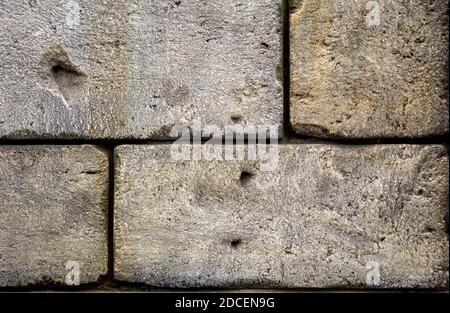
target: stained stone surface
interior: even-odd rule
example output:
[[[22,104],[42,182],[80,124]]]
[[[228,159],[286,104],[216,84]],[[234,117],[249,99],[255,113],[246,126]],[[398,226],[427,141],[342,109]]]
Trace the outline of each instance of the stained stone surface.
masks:
[[[408,1],[386,0],[367,1],[345,0],[292,0],[290,18],[291,76],[291,102],[290,115],[292,128],[300,135],[334,138],[375,138],[424,137],[448,134],[448,4],[446,0],[428,1]]]
[[[106,155],[95,147],[87,146],[0,146],[0,287],[14,287],[31,285],[66,284],[81,284],[95,282],[107,272],[107,216],[108,160]],[[79,277],[75,272],[79,267]]]
[[[393,145],[351,146],[319,144],[280,145],[278,165],[273,171],[261,170],[263,161],[177,161],[170,156],[171,145],[121,146],[115,150],[116,174],[115,213],[114,218],[115,278],[121,281],[145,283],[150,285],[167,287],[284,288],[298,287],[375,288],[446,288],[448,284],[448,152],[444,146]]]
[[[124,138],[167,139],[173,126],[192,126],[194,119],[201,118],[204,124],[282,124],[281,65],[281,37],[282,25],[281,2],[277,0],[246,1],[242,0],[196,0],[102,1],[82,0],[28,1],[2,0],[0,15],[0,138]]]

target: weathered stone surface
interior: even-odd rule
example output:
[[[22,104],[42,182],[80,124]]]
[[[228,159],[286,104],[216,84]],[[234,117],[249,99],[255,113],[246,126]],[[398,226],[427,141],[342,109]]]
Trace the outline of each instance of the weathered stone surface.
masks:
[[[448,238],[446,221],[448,217],[448,154],[444,146],[393,145],[355,146],[317,145],[281,145],[278,167],[274,172],[260,171],[260,161],[175,161],[170,158],[170,145],[134,146],[121,146],[116,149],[116,193],[114,222],[115,252],[115,279],[131,282],[143,282],[151,285],[170,287],[386,287],[442,288],[448,285]],[[379,265],[380,281],[374,270]]]
[[[107,271],[107,216],[108,160],[106,155],[92,146],[0,146],[0,287],[24,286],[35,284],[77,284],[76,267],[73,263],[79,262],[79,284],[94,282]]]
[[[254,124],[281,124],[282,115],[281,76],[281,2],[277,0],[246,1],[240,0],[177,1],[173,0],[127,1],[92,1],[84,0],[28,1],[2,0],[0,16],[0,138],[137,138],[166,139],[174,125],[191,126],[193,119],[200,118],[207,124],[249,123]]]
[[[387,0],[365,1],[348,0],[304,1],[292,0],[290,17],[291,41],[291,124],[296,132],[302,135],[321,137],[363,138],[398,137],[423,137],[448,134],[448,13],[446,0],[428,1],[405,1]]]

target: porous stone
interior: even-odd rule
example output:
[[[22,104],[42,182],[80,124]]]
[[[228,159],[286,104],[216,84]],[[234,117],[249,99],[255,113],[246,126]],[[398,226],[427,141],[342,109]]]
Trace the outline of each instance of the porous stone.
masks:
[[[177,1],[173,0],[125,1],[90,1],[86,0],[24,1],[8,0],[2,2],[0,17],[0,138],[123,138],[170,139],[173,126],[192,126],[194,119],[201,118],[204,124],[231,124],[236,123],[274,125],[281,124],[282,117],[281,66],[281,31],[282,27],[281,0],[246,1],[240,0]]]
[[[407,1],[385,0],[366,1],[348,0],[291,0],[290,26],[291,68],[291,94],[290,121],[293,128],[299,135],[332,138],[409,138],[448,135],[448,12],[446,0],[428,1]]]
[[[120,146],[115,150],[116,172],[115,213],[114,218],[115,278],[122,281],[144,283],[155,286],[170,287],[271,288],[326,288],[445,288],[448,284],[448,152],[444,146],[392,145],[350,146],[319,144],[280,145],[278,165],[271,171],[261,169],[262,161],[200,161],[174,160],[170,145]]]
[[[0,287],[14,287],[31,285],[66,284],[72,286],[96,281],[107,272],[107,219],[108,157],[94,146],[85,146],[0,146]]]

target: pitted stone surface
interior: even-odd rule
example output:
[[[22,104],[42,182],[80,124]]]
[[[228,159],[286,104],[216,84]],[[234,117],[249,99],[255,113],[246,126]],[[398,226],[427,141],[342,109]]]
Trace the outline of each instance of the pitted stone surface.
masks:
[[[290,17],[291,93],[290,121],[293,128],[299,135],[334,138],[407,138],[436,136],[448,134],[448,4],[446,0],[428,1],[407,1],[385,0],[367,1],[345,0],[292,0]]]
[[[121,146],[116,149],[116,187],[114,224],[115,278],[122,281],[145,283],[155,286],[174,287],[273,288],[277,287],[398,288],[445,288],[448,284],[448,237],[447,233],[448,205],[448,154],[444,146],[395,145],[351,146],[316,144],[280,145],[279,163],[274,171],[260,171],[261,161],[176,161],[171,158],[171,145]]]
[[[71,285],[95,282],[107,272],[107,219],[108,157],[94,146],[0,146],[0,287],[12,287],[53,284]],[[79,267],[79,275],[75,272]]]
[[[240,0],[176,1],[172,0],[128,1],[90,1],[86,0],[26,1],[7,0],[2,2],[0,17],[0,138],[109,138],[168,139],[173,126],[192,127],[194,119],[201,118],[204,124],[224,125],[233,123],[275,125],[282,123],[281,58],[282,17],[281,2],[276,0],[244,1]]]

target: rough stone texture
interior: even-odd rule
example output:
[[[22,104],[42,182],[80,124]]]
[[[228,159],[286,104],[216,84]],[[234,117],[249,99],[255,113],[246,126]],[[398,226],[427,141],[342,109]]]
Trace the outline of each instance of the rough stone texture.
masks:
[[[0,287],[10,287],[40,284],[66,284],[66,261],[80,262],[80,283],[96,282],[100,276],[107,272],[107,216],[108,160],[105,154],[92,146],[0,146]]]
[[[7,0],[1,2],[0,19],[0,138],[137,138],[166,139],[174,125],[191,126],[193,119],[201,117],[206,124],[250,123],[255,124],[281,124],[282,115],[281,74],[281,2],[277,0],[244,1],[240,0],[177,1],[173,0],[90,1],[86,0],[27,1]]]
[[[115,279],[167,287],[339,287],[359,288],[387,287],[445,288],[448,284],[448,181],[448,152],[444,146],[393,145],[358,146],[314,145],[280,145],[280,156],[278,168],[273,172],[259,171],[260,161],[175,161],[170,158],[170,145],[134,146],[121,146],[116,149],[116,193],[114,222],[115,252]],[[365,281],[370,270],[365,268],[371,262],[378,262],[380,269],[380,282],[378,286],[368,286]]]
[[[407,1],[387,0],[367,1],[345,0],[292,0],[290,17],[291,41],[291,124],[296,132],[302,135],[322,137],[362,138],[397,137],[423,137],[448,134],[448,12],[446,0],[426,1]],[[377,2],[380,10],[380,24],[376,27],[375,11]]]

